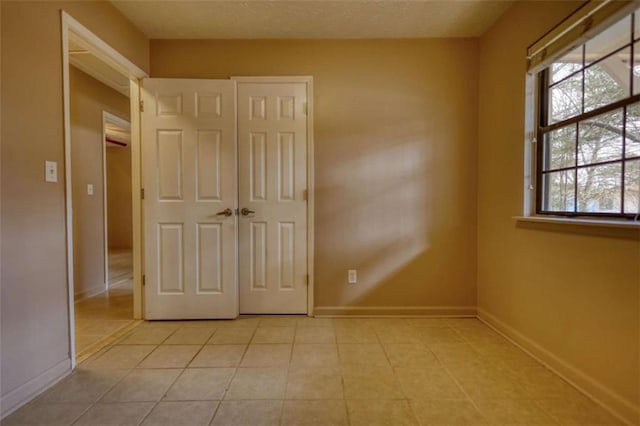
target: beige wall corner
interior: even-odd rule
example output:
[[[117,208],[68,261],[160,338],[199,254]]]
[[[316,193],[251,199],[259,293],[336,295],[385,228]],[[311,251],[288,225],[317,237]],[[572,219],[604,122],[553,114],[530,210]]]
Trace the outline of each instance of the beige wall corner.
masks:
[[[519,224],[510,218],[522,214],[524,178],[524,137],[526,48],[577,7],[575,2],[533,2],[516,3],[480,41],[478,189],[478,300],[480,316],[532,351],[566,377],[630,421],[639,422],[640,396],[639,346],[640,342],[640,238],[632,229],[621,236],[619,232],[595,232],[581,227]]]
[[[42,389],[69,367],[69,329],[66,262],[65,219],[61,21],[60,10],[65,10],[143,69],[148,69],[148,40],[129,23],[110,3],[101,1],[91,2],[14,2],[2,1],[1,56],[2,152],[1,178],[2,218],[2,296],[1,305],[0,394],[3,417],[33,395],[34,389]],[[44,160],[58,162],[58,183],[44,183]]]
[[[225,78],[232,76],[264,76],[309,75],[314,77],[315,178],[315,306],[346,307],[441,306],[468,307],[476,304],[475,228],[477,107],[477,41],[465,39],[426,40],[260,41],[174,41],[153,40],[151,46],[152,77]],[[358,270],[358,284],[347,284],[348,269]]]
[[[74,67],[70,67],[70,75],[72,178],[74,233],[74,291],[76,298],[87,297],[105,290],[105,265],[103,167],[103,111],[107,111],[128,121],[130,115],[128,98]],[[129,171],[128,193],[129,213],[128,228],[131,233],[131,175]],[[107,185],[113,193],[118,194],[116,185]],[[87,193],[88,184],[93,185],[93,196]],[[113,231],[119,231],[114,223]]]

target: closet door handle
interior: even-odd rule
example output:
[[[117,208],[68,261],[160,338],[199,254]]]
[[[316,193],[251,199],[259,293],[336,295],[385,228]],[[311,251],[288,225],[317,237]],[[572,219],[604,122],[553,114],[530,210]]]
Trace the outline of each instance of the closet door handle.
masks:
[[[224,215],[224,216],[228,217],[233,215],[233,211],[229,208],[226,208],[226,209],[217,213],[216,212],[216,216],[220,215]]]
[[[251,210],[247,208],[242,208],[241,210],[241,214],[244,216],[249,216],[247,215],[255,214],[255,211]]]

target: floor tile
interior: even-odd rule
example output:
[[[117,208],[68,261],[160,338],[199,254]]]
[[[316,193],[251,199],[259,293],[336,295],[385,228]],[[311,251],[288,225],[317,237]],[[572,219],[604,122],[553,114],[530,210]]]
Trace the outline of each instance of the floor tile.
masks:
[[[141,426],[207,426],[212,419],[218,405],[218,401],[196,401],[180,402],[171,401],[167,402],[161,402],[156,405],[151,412],[145,419]]]
[[[196,345],[162,345],[164,346],[159,346],[138,365],[138,368],[185,368],[196,355],[202,346]]]
[[[412,368],[394,368],[399,383],[405,396],[410,399],[448,399],[465,398],[464,394],[453,378],[442,368],[435,368],[427,369],[414,367]]]
[[[579,391],[548,369],[540,365],[533,367],[528,367],[521,369],[518,375],[518,380],[522,385],[530,396],[534,398],[554,398],[571,397],[580,395]]]
[[[295,331],[295,327],[279,327],[276,326],[272,327],[260,327],[256,330],[251,343],[264,343],[292,343],[294,338]]]
[[[376,333],[380,342],[384,344],[385,343],[418,343],[421,341],[419,336],[420,334],[419,330],[407,326],[401,327],[383,328],[376,329]]]
[[[268,399],[281,399],[284,397],[287,377],[287,369],[283,368],[239,368],[234,377],[224,398],[226,400],[245,400]]]
[[[336,344],[303,344],[295,343],[293,349],[291,364],[293,366],[300,367],[304,366],[311,367],[337,367],[339,364],[338,352]]]
[[[330,318],[317,318],[305,316],[297,318],[296,324],[298,328],[313,327],[327,327],[332,328],[334,324],[334,320]]]
[[[555,421],[543,411],[535,401],[523,399],[489,400],[473,400],[479,411],[493,424],[500,425],[516,425],[543,426],[558,425]]]
[[[214,333],[215,329],[210,327],[184,327],[179,329],[166,340],[162,344],[200,345],[205,344]]]
[[[342,375],[339,369],[335,368],[309,367],[294,368],[289,369],[285,398],[288,399],[342,399],[344,395],[342,381]]]
[[[418,329],[417,333],[421,342],[430,345],[458,343],[464,343],[465,341],[459,333],[455,329],[448,327],[426,327]]]
[[[607,426],[622,425],[623,423],[615,418],[605,410],[594,402],[583,396],[578,396],[570,398],[552,398],[536,401],[539,406],[556,421],[563,425],[598,426]]]
[[[74,373],[57,384],[42,396],[38,401],[50,403],[94,403],[130,371],[128,370],[87,370],[77,369]]]
[[[256,329],[254,328],[237,328],[230,327],[226,328],[217,329],[216,331],[206,344],[248,344],[251,340]]]
[[[367,399],[372,400],[377,399],[381,400],[386,399],[403,399],[405,398],[398,381],[392,370],[384,372],[379,368],[367,366],[361,368],[355,367],[343,369],[344,394],[346,399]]]
[[[181,370],[177,369],[141,369],[134,370],[124,378],[99,401],[105,403],[114,402],[138,402],[157,401],[161,399],[165,393],[180,374]]]
[[[239,364],[246,349],[246,345],[205,345],[200,351],[189,365],[189,367],[235,367]]]
[[[335,328],[336,341],[339,343],[378,343],[379,341],[375,332],[371,327],[355,326],[339,326]]]
[[[284,426],[337,426],[348,424],[345,402],[343,400],[305,401],[289,401],[284,401],[281,424]]]
[[[255,400],[251,401],[222,401],[212,422],[212,426],[279,426],[280,422],[283,402],[279,400]]]
[[[235,368],[190,368],[183,371],[182,373],[167,392],[164,398],[166,400],[184,400],[188,401],[205,400],[221,400],[236,370]]]
[[[481,356],[469,343],[455,343],[453,344],[431,344],[427,346],[436,356],[440,362],[446,365],[451,365],[458,364],[467,365],[470,360],[480,358]]]
[[[452,369],[451,373],[469,396],[474,399],[476,398],[495,399],[514,399],[529,398],[530,396],[525,389],[517,380],[516,375],[508,371],[502,370],[497,366],[492,368],[486,368]]]
[[[299,327],[296,331],[295,338],[295,343],[329,343],[336,344],[336,339],[334,330],[330,327]]]
[[[108,426],[112,425],[125,426],[134,426],[140,424],[144,417],[150,412],[155,403],[146,402],[138,403],[126,402],[128,403],[99,403],[92,406],[73,426]]]
[[[123,345],[127,345],[132,344],[137,345],[160,344],[166,340],[170,335],[177,330],[173,327],[160,326],[154,327],[146,327],[140,326],[128,335],[123,338],[118,344]]]
[[[91,405],[87,403],[41,403],[33,402],[23,407],[9,417],[1,422],[3,426],[41,426],[55,426],[70,425],[84,413]]]
[[[338,351],[341,364],[361,364],[386,366],[390,365],[382,346],[379,344],[348,344],[338,343]]]
[[[391,365],[395,367],[439,367],[439,362],[435,355],[423,344],[399,343],[394,343],[390,344],[383,344],[383,348]]]
[[[281,366],[285,367],[289,365],[291,357],[292,348],[292,344],[250,344],[243,357],[240,365],[243,367],[276,367]]]
[[[260,317],[259,327],[295,327],[297,323],[301,316],[287,315],[289,316],[264,316]]]
[[[241,316],[236,319],[230,320],[220,320],[216,321],[216,328],[257,328],[261,320],[261,316]]]
[[[419,425],[408,402],[404,400],[347,400],[347,406],[351,426],[392,426]]]
[[[466,400],[443,400],[417,401],[413,400],[411,405],[421,425],[438,426],[453,426],[464,425],[473,426],[488,425],[489,423],[485,417],[478,411],[470,401]]]
[[[92,358],[81,364],[81,368],[92,369],[128,369],[136,367],[146,356],[154,350],[156,346],[152,345],[117,345],[110,348],[96,358]]]

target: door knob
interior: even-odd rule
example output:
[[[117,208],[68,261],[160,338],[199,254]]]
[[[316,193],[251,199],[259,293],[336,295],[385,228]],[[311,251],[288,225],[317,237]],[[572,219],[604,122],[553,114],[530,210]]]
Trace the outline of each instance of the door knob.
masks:
[[[226,208],[226,209],[215,214],[218,215],[223,215],[227,217],[228,217],[233,215],[233,211],[229,208]]]
[[[256,212],[247,208],[242,208],[241,210],[241,214],[244,216],[249,216],[247,215],[253,214]]]

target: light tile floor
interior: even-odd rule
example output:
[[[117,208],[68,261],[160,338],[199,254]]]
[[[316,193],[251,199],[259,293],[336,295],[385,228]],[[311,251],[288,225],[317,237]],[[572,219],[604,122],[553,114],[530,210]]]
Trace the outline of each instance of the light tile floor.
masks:
[[[285,317],[245,317],[232,321],[147,322],[81,364],[73,374],[4,421],[2,425],[232,425],[236,426],[277,425],[614,425],[622,424],[603,409],[476,319],[317,319],[289,316]]]

